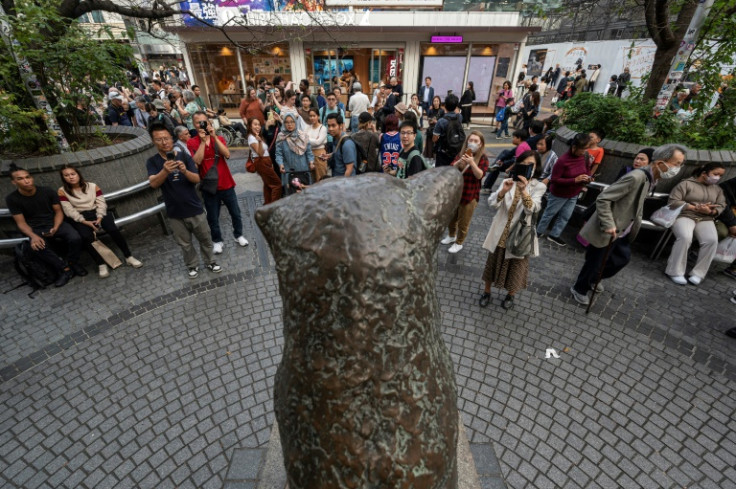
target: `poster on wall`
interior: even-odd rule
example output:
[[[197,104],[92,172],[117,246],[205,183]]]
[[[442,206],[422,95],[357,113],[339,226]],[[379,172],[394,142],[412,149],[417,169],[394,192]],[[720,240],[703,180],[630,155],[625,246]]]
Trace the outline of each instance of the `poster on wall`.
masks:
[[[527,77],[540,76],[542,75],[542,71],[544,66],[547,53],[547,49],[535,49],[530,51],[529,56],[527,64]]]
[[[320,85],[330,82],[333,77],[341,77],[343,70],[353,70],[354,66],[354,61],[352,56],[339,59],[320,56],[314,56],[314,75],[316,83]]]
[[[562,71],[569,71],[574,72],[577,65],[584,65],[588,54],[588,50],[582,46],[574,46],[565,53],[563,60],[561,64]]]
[[[510,57],[500,57],[497,61],[496,77],[505,78],[508,76],[508,72],[510,61]]]

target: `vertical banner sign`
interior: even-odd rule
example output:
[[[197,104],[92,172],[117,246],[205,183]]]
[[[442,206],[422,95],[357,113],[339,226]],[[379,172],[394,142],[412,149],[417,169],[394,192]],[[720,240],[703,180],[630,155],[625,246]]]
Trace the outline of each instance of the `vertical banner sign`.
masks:
[[[41,86],[28,61],[23,58],[19,58],[15,53],[14,47],[20,44],[13,38],[11,26],[1,18],[0,20],[0,34],[7,45],[17,65],[24,85],[31,96],[37,109],[43,110],[45,114],[44,118],[49,129],[54,136],[61,152],[68,152],[70,147],[44,94]],[[0,5],[0,17],[5,15],[4,9]]]
[[[686,33],[675,56],[666,80],[658,94],[654,110],[654,115],[657,116],[665,110],[669,103],[676,87],[683,77],[685,67],[688,60],[694,49],[699,32],[703,25],[715,0],[698,0],[699,4],[697,8]]]
[[[387,57],[387,77],[390,81],[390,77],[397,76],[397,59],[395,56],[391,55]]]

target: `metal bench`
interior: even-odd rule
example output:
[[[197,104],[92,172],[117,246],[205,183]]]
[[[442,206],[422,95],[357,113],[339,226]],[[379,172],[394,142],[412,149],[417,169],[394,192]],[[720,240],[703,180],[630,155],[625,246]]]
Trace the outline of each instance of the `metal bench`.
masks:
[[[159,203],[153,206],[130,215],[116,218],[115,223],[118,227],[122,227],[126,225],[157,214],[165,235],[171,234],[163,214],[165,207],[165,203]],[[105,199],[108,203],[136,193],[151,187],[149,181],[145,181],[126,188],[121,189],[105,194]],[[28,237],[23,237],[19,238],[0,239],[0,249],[11,248],[29,239]],[[10,211],[4,208],[0,208],[0,217],[12,217]]]

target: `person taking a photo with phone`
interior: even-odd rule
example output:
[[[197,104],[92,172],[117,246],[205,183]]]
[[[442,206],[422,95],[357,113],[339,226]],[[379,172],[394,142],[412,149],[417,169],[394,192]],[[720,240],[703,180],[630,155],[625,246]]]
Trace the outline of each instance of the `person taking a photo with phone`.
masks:
[[[197,167],[202,181],[200,186],[212,239],[214,245],[213,249],[215,254],[222,254],[224,244],[219,222],[220,209],[224,204],[231,216],[234,240],[241,246],[247,246],[248,242],[243,235],[243,223],[235,189],[235,183],[226,161],[230,156],[230,152],[223,137],[215,135],[215,130],[205,112],[199,111],[193,115],[193,120],[199,134],[187,141],[187,146]]]
[[[462,250],[464,241],[467,236],[471,220],[479,199],[482,179],[489,167],[489,161],[485,153],[485,142],[483,134],[479,131],[472,131],[467,137],[459,153],[451,164],[461,172],[464,180],[462,198],[455,215],[448,226],[448,235],[440,243],[444,245],[451,245],[447,252],[454,254]]]
[[[539,252],[537,236],[532,232],[530,246],[522,256],[512,254],[508,241],[513,230],[523,218],[527,227],[534,227],[533,217],[541,208],[541,201],[547,187],[539,180],[542,168],[539,152],[529,150],[519,156],[510,172],[511,177],[504,180],[496,191],[491,194],[488,200],[489,205],[497,211],[482,247],[489,251],[483,274],[484,290],[479,299],[479,305],[484,308],[489,304],[492,285],[506,290],[507,294],[501,303],[504,310],[513,307],[515,293],[527,287],[530,256],[538,256]]]

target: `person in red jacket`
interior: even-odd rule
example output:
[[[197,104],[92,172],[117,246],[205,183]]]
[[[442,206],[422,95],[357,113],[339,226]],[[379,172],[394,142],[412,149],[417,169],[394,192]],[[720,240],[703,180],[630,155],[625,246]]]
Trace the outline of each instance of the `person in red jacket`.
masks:
[[[214,129],[205,112],[197,111],[192,118],[194,126],[197,130],[198,135],[187,140],[187,146],[198,169],[200,177],[203,181],[209,170],[216,164],[217,184],[216,190],[213,194],[207,191],[200,185],[213,245],[213,253],[218,254],[223,252],[223,240],[219,222],[220,207],[224,204],[227,208],[232,220],[233,232],[236,242],[241,246],[247,246],[248,242],[243,235],[243,226],[241,214],[235,191],[235,182],[227,164],[230,153],[223,138],[215,135]]]
[[[554,225],[546,239],[561,246],[567,245],[560,237],[574,210],[579,193],[591,179],[590,174],[591,170],[585,156],[586,150],[590,144],[590,134],[579,133],[572,138],[570,150],[566,153],[559,157],[553,169],[550,180],[549,194],[547,206],[537,226],[537,234],[541,236],[545,234],[550,224],[555,220]]]

